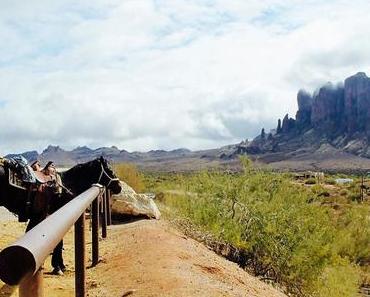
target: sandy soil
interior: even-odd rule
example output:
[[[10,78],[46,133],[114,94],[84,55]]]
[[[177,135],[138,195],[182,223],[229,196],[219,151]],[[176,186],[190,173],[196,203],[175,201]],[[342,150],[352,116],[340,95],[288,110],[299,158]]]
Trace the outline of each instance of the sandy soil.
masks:
[[[88,297],[115,296],[119,297],[126,296],[164,296],[168,297],[209,296],[215,297],[222,296],[263,296],[276,297],[285,295],[266,284],[251,276],[236,265],[218,256],[201,244],[185,236],[173,228],[166,221],[154,221],[145,220],[121,225],[110,226],[108,230],[108,238],[100,241],[100,255],[101,261],[97,267],[89,268],[87,272]],[[48,274],[51,270],[50,259],[46,260],[44,267],[45,281],[45,296],[61,297],[74,296],[73,247],[73,231],[69,231],[65,239],[65,249],[64,253],[68,269],[64,276],[56,276]],[[2,248],[16,239],[23,233],[26,225],[11,221],[0,221],[0,247]],[[18,296],[17,289],[6,285],[0,281],[0,297]],[[91,242],[89,241],[87,246],[90,253]],[[86,238],[90,238],[89,233]]]

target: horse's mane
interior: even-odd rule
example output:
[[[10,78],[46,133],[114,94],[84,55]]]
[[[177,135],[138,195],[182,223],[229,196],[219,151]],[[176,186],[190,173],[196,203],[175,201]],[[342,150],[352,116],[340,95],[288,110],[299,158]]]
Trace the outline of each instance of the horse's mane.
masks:
[[[96,159],[89,161],[85,163],[81,163],[74,166],[65,172],[66,174],[67,172],[72,173],[78,171],[82,170],[80,169],[92,168],[99,160],[97,157]]]
[[[97,178],[101,169],[100,168],[106,160],[101,157],[99,157],[85,163],[78,164],[73,167],[65,172],[61,172],[62,181],[68,186],[75,187],[76,185],[80,185],[92,182],[92,178],[93,179]]]

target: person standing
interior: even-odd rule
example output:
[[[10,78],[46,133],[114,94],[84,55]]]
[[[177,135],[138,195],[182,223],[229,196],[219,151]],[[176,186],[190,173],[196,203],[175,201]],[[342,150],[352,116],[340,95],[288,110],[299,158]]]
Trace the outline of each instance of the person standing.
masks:
[[[46,165],[42,171],[45,175],[49,177],[53,184],[52,183],[53,190],[55,195],[50,208],[51,213],[57,210],[62,206],[60,202],[61,198],[62,190],[62,184],[60,176],[57,171],[55,165],[53,161],[49,161]],[[51,264],[53,268],[52,274],[59,275],[63,275],[66,269],[63,258],[63,238],[57,245],[54,249],[52,253]]]

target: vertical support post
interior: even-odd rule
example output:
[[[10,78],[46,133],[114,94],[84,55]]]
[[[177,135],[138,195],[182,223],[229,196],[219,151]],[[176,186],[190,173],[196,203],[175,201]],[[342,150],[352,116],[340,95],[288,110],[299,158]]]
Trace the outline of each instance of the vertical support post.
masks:
[[[101,196],[99,195],[92,203],[91,211],[92,223],[92,265],[93,267],[97,265],[99,260],[99,200]]]
[[[43,287],[43,272],[40,268],[34,275],[27,277],[23,280],[21,282],[19,286],[19,297],[42,297],[44,296]]]
[[[360,192],[361,196],[361,202],[365,201],[364,200],[364,174],[362,174],[361,187],[361,194]]]
[[[111,192],[108,188],[107,191],[107,224],[109,227],[112,223],[111,212]]]
[[[74,236],[75,240],[75,297],[86,297],[86,262],[85,239],[85,231],[84,233],[85,225],[85,211],[75,223],[75,232]]]
[[[107,193],[107,189],[105,189],[103,196],[102,203],[103,207],[102,220],[102,237],[105,238],[107,237],[107,205],[106,201],[107,201],[106,197]]]

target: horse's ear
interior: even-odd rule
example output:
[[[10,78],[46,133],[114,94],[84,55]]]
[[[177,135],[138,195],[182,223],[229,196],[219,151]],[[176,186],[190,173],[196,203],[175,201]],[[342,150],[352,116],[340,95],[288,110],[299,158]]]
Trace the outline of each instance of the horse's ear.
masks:
[[[102,155],[99,159],[100,163],[104,166],[108,165],[107,164],[107,161]]]

